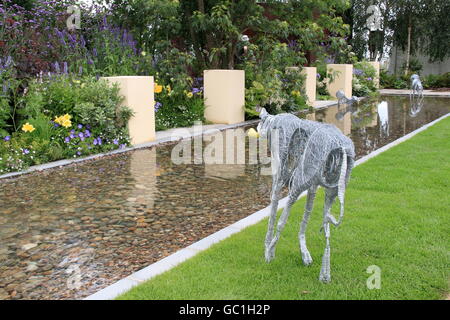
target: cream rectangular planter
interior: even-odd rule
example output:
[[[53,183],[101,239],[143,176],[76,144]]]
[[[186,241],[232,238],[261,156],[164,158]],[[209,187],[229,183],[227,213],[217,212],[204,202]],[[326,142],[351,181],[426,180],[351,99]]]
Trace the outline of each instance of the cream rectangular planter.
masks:
[[[337,91],[342,90],[348,98],[352,97],[352,90],[353,68],[353,64],[327,64],[327,74],[333,74],[334,71],[336,74],[333,81],[327,81],[327,88],[330,95],[334,100],[338,100],[336,96]]]
[[[304,74],[306,78],[305,79],[305,87],[304,87],[309,106],[312,106],[316,100],[316,96],[317,74],[317,68],[315,67],[304,67],[302,70],[302,74]]]
[[[244,110],[245,100],[245,72],[242,70],[204,70],[204,83],[205,113],[206,120],[216,124],[234,124],[242,122],[245,120],[245,114]]]
[[[154,78],[151,76],[121,76],[117,77],[106,77],[102,78],[111,83],[118,83],[120,90],[120,94],[124,96],[123,104],[133,109],[134,115],[130,120],[128,125],[131,142],[134,145],[150,142],[155,140],[155,116],[154,107],[155,103],[154,98]]]
[[[369,62],[369,64],[373,66],[375,68],[376,72],[376,76],[374,80],[376,84],[376,87],[379,88],[380,82],[380,62],[379,62],[373,61],[375,62]]]

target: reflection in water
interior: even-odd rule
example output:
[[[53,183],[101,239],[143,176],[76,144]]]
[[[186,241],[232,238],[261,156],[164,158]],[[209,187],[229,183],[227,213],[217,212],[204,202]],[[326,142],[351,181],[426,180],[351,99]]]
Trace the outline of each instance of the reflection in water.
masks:
[[[388,137],[389,135],[389,110],[388,103],[387,101],[383,101],[378,104],[377,109],[378,115],[380,122],[380,135],[383,137]]]
[[[174,144],[155,148],[140,150],[71,166],[0,181],[0,299],[63,299],[84,297],[166,256],[267,206],[271,187],[270,166],[251,162],[234,165],[172,163],[171,158]],[[333,123],[353,140],[359,158],[449,112],[448,99],[425,98],[420,111],[411,118],[408,98],[385,96],[382,103],[375,101],[349,107],[336,107],[300,115],[307,118]],[[230,155],[230,147],[224,145],[224,156]]]
[[[351,133],[352,121],[352,117],[351,112],[347,112],[349,107],[344,107],[345,105],[339,106],[332,106],[328,108],[321,110],[315,112],[315,120],[320,122],[331,123],[336,125],[345,135],[349,136]]]
[[[409,115],[412,117],[416,117],[421,111],[423,107],[424,103],[424,99],[423,95],[421,96],[411,95],[410,98],[410,104]]]

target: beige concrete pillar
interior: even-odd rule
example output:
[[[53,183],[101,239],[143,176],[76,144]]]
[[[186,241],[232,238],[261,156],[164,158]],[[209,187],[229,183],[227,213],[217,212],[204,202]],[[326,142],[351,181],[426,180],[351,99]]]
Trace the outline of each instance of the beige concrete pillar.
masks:
[[[379,88],[380,82],[380,62],[374,61],[373,62],[369,62],[369,64],[373,66],[375,68],[376,72],[376,76],[374,80],[376,84],[376,87]]]
[[[245,119],[244,104],[245,106],[245,72],[242,70],[204,70],[204,84],[205,114],[206,120],[219,124],[233,124],[243,122]]]
[[[130,120],[128,125],[131,142],[134,145],[150,142],[155,140],[155,136],[154,87],[154,78],[151,76],[121,76],[117,77],[106,77],[102,78],[111,83],[117,83],[120,89],[120,93],[124,98],[123,105],[130,107],[134,111],[134,115]]]
[[[327,74],[333,74],[335,73],[334,77],[334,81],[327,81],[327,88],[331,97],[333,97],[333,100],[337,100],[336,94],[338,90],[344,90],[345,96],[349,98],[352,97],[352,90],[353,68],[353,64],[327,64]]]
[[[304,74],[306,78],[305,79],[305,84],[304,88],[306,93],[307,100],[309,105],[312,106],[316,100],[316,96],[317,74],[317,68],[315,67],[304,67],[302,70],[302,74]]]

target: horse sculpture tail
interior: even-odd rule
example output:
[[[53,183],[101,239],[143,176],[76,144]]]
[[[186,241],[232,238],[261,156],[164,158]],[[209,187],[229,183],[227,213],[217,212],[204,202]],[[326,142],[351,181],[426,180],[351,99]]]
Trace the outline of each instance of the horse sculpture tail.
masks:
[[[340,203],[340,214],[339,219],[337,225],[339,225],[342,223],[344,215],[344,202],[346,185],[347,167],[347,155],[346,151],[344,147],[342,147],[342,151],[343,157],[338,185],[338,196]]]

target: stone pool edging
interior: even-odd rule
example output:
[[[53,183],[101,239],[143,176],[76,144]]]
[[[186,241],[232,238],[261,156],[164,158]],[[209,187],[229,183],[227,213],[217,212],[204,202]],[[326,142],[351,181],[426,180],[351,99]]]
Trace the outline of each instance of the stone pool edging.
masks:
[[[411,92],[411,90],[407,89],[380,89],[379,91],[381,95],[398,96],[409,96]],[[423,92],[423,96],[426,97],[434,97],[449,98],[450,96],[450,91],[442,91],[424,90]]]
[[[84,300],[110,300],[115,298],[136,286],[146,281],[171,269],[215,244],[263,220],[269,216],[271,207],[267,207],[243,219],[175,253],[134,273],[127,277],[85,298]],[[402,137],[375,151],[367,155],[356,161],[356,166],[366,162],[371,159],[411,138],[446,118],[450,117],[449,113],[441,117]],[[287,202],[287,197],[280,200],[278,209],[283,209]],[[305,191],[300,195],[299,199],[305,196],[307,192]]]

